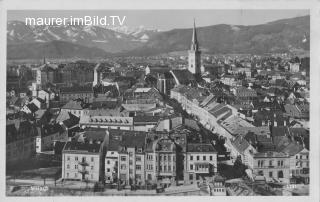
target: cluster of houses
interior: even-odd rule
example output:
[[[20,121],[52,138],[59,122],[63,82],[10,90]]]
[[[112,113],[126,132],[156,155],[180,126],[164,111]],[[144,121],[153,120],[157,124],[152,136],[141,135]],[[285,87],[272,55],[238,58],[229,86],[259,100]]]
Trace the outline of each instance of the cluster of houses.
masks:
[[[35,80],[30,86],[30,90],[12,90],[7,92],[6,164],[13,164],[31,158],[36,154],[52,151],[59,145],[62,164],[62,179],[67,180],[81,180],[124,185],[149,185],[160,184],[165,187],[182,184],[197,184],[217,176],[219,164],[219,155],[224,154],[217,143],[217,139],[225,141],[223,146],[230,155],[230,163],[240,162],[247,167],[246,175],[253,180],[263,177],[267,182],[288,183],[309,182],[309,95],[308,70],[300,68],[302,61],[290,61],[283,71],[281,61],[263,61],[256,63],[231,61],[219,62],[218,66],[201,65],[201,55],[195,27],[194,27],[187,68],[173,68],[166,66],[147,66],[144,71],[121,71],[121,68],[104,63],[92,63],[81,61],[58,66],[53,66],[46,63],[35,69],[34,74]],[[217,180],[212,186],[216,195],[225,194],[224,182]],[[183,115],[172,103],[177,103],[188,116]]]

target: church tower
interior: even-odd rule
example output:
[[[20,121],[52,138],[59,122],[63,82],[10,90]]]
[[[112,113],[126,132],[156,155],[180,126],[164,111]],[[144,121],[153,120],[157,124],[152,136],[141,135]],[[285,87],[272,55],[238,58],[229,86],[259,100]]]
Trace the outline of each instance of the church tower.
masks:
[[[191,73],[196,74],[200,74],[201,72],[201,52],[199,49],[199,45],[198,43],[196,30],[195,21],[194,22],[193,33],[192,38],[191,47],[189,51],[188,52],[188,69]]]

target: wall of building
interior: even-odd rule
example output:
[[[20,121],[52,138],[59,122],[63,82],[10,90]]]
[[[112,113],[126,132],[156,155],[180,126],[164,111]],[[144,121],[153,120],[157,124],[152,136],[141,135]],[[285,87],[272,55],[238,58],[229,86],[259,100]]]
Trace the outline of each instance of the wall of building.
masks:
[[[85,174],[84,179],[86,179],[90,181],[99,181],[100,160],[99,153],[91,153],[85,154],[73,153],[69,153],[63,152],[62,159],[62,178],[68,180],[83,180],[83,176],[80,172],[78,172],[83,170],[87,171],[87,174]],[[88,166],[82,166],[81,163],[83,158],[85,158],[85,162],[87,162]]]

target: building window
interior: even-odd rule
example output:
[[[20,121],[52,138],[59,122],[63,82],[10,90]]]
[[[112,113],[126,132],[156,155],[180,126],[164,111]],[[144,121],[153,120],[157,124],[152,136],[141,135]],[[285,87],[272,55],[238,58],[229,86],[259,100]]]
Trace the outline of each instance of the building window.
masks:
[[[171,171],[171,166],[169,165],[168,167],[168,171]]]
[[[310,156],[306,155],[306,159],[308,159],[308,157]]]
[[[133,161],[131,160],[129,160],[129,165],[132,165],[133,163]]]
[[[264,174],[262,170],[260,170],[259,172],[258,170],[258,175],[263,176]]]
[[[107,164],[110,164],[110,162],[111,161],[107,160]]]
[[[269,177],[272,178],[273,176],[273,172],[269,172]]]
[[[137,180],[141,180],[141,175],[140,174],[136,174],[136,176],[135,176]]]
[[[129,152],[129,156],[132,157],[133,156],[133,152]]]
[[[203,156],[203,160],[205,161],[206,160],[206,156]]]
[[[269,162],[269,166],[272,166],[273,165],[273,161],[271,159]]]
[[[136,159],[136,161],[141,161],[141,156],[137,156]]]
[[[126,157],[125,156],[121,156],[121,161],[126,161]]]
[[[121,169],[124,170],[126,169],[126,165],[125,164],[121,164]]]
[[[78,165],[75,165],[75,169],[78,169]]]
[[[198,157],[197,155],[197,161],[201,160],[200,159],[199,155]]]
[[[165,155],[164,157],[164,161],[168,160],[167,159]]]
[[[67,173],[67,178],[69,178],[69,173]]]
[[[164,168],[164,172],[168,171],[167,170],[167,166],[165,164]]]
[[[171,156],[169,155],[168,157],[168,161],[171,161]]]
[[[95,169],[94,168],[94,166],[91,166],[91,170]]]
[[[67,165],[67,169],[70,169],[70,165]]]
[[[91,157],[91,162],[94,162],[94,157]]]
[[[75,160],[76,161],[78,161],[78,157],[76,155]]]
[[[110,172],[110,168],[107,168],[107,172]]]
[[[191,164],[190,166],[190,170],[193,170],[193,165]]]
[[[300,155],[300,159],[302,159],[302,155]]]
[[[213,156],[210,156],[210,161],[214,160],[213,159]]]
[[[141,165],[136,165],[136,170],[141,170]]]
[[[67,160],[70,161],[70,156],[67,156]]]

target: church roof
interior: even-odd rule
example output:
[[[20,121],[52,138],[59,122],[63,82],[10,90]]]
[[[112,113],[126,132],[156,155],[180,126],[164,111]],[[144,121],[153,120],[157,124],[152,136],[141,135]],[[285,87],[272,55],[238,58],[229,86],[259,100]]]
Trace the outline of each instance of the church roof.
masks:
[[[191,50],[198,50],[199,49],[199,45],[197,40],[197,36],[195,22],[194,20],[194,24],[192,37]]]

